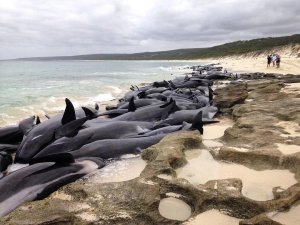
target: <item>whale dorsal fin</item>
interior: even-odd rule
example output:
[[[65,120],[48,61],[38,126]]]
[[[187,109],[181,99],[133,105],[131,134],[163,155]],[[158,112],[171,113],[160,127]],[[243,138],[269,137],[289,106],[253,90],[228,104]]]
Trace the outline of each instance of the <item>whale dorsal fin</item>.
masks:
[[[23,134],[27,134],[33,127],[34,126],[35,116],[32,116],[28,118],[23,120],[19,123],[19,128],[22,132]]]
[[[170,101],[165,104],[160,106],[160,108],[164,108],[168,106],[174,102],[173,98],[171,98]]]
[[[84,118],[77,119],[68,123],[64,125],[62,125],[56,129],[55,134],[55,139],[58,139],[65,136],[68,137],[73,137],[77,135],[79,128],[90,118],[88,117],[82,117]]]
[[[90,109],[86,107],[81,107],[83,110],[86,116],[86,117],[93,118],[96,116],[94,112]]]
[[[95,105],[95,109],[98,110],[99,110],[100,107],[99,106],[96,102]]]
[[[175,84],[171,81],[169,81],[169,85],[171,89],[175,90],[176,88]]]
[[[137,109],[136,108],[134,101],[134,97],[132,97],[129,102],[128,111],[129,112],[133,112]]]
[[[76,116],[74,107],[71,101],[67,98],[65,99],[66,105],[66,106],[61,122],[63,125],[76,119]]]
[[[198,112],[194,117],[192,123],[192,127],[190,128],[198,129],[201,134],[203,134],[203,126],[202,115],[202,111]]]
[[[208,86],[209,94],[209,102],[212,102],[213,100],[213,94],[214,92],[210,86]]]
[[[41,122],[39,116],[37,116],[36,119],[36,125],[40,124]]]

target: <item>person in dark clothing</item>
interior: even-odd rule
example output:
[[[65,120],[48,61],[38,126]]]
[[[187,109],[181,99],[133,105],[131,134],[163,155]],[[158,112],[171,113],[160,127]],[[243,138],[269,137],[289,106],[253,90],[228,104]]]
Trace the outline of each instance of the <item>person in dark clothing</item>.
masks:
[[[272,57],[271,59],[271,55],[268,55],[267,58],[267,67],[270,67],[271,61]]]
[[[280,66],[280,62],[281,60],[279,55],[278,54],[276,61],[276,65],[278,69]]]

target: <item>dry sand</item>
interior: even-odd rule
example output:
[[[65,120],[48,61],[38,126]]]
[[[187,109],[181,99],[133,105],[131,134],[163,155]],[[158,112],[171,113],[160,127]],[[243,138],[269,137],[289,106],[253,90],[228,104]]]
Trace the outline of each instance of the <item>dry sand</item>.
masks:
[[[294,58],[282,57],[281,59],[281,63],[280,68],[276,68],[271,65],[271,67],[267,67],[267,60],[266,58],[258,57],[257,58],[251,57],[226,57],[228,58],[223,58],[219,60],[218,60],[224,68],[225,68],[229,71],[240,72],[259,72],[270,73],[291,74],[300,74],[300,58]]]
[[[269,73],[292,74],[300,74],[300,44],[290,45],[280,47],[276,47],[272,49],[262,52],[252,52],[245,54],[237,56],[232,56],[215,59],[212,60],[215,62],[220,62],[223,67],[229,71],[236,72],[260,72]],[[268,69],[267,64],[267,55],[272,53],[276,53],[280,55],[281,59],[281,63],[280,68],[273,67],[272,65]]]

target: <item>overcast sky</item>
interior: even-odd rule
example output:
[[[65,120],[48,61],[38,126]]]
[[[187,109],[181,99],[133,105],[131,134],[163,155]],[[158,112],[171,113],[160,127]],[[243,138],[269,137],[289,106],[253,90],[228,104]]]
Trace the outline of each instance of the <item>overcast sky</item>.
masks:
[[[180,48],[206,47],[231,41],[258,38],[256,37],[279,36],[300,33],[300,5],[299,0],[0,0],[0,59],[21,57],[67,55],[99,53],[126,53],[165,50]]]

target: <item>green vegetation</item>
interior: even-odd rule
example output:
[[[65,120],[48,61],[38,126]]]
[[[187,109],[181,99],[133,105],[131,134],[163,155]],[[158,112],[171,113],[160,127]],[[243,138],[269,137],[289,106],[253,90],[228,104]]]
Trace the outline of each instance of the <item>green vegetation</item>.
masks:
[[[238,41],[216,46],[207,48],[178,49],[176,50],[153,52],[148,52],[129,54],[99,54],[83,55],[71,56],[49,57],[23,58],[18,60],[179,60],[200,59],[216,57],[221,57],[226,56],[243,54],[251,52],[256,52],[258,54],[264,51],[269,50],[273,48],[291,44],[300,44],[300,34],[296,34],[291,36],[263,38],[243,41]]]

